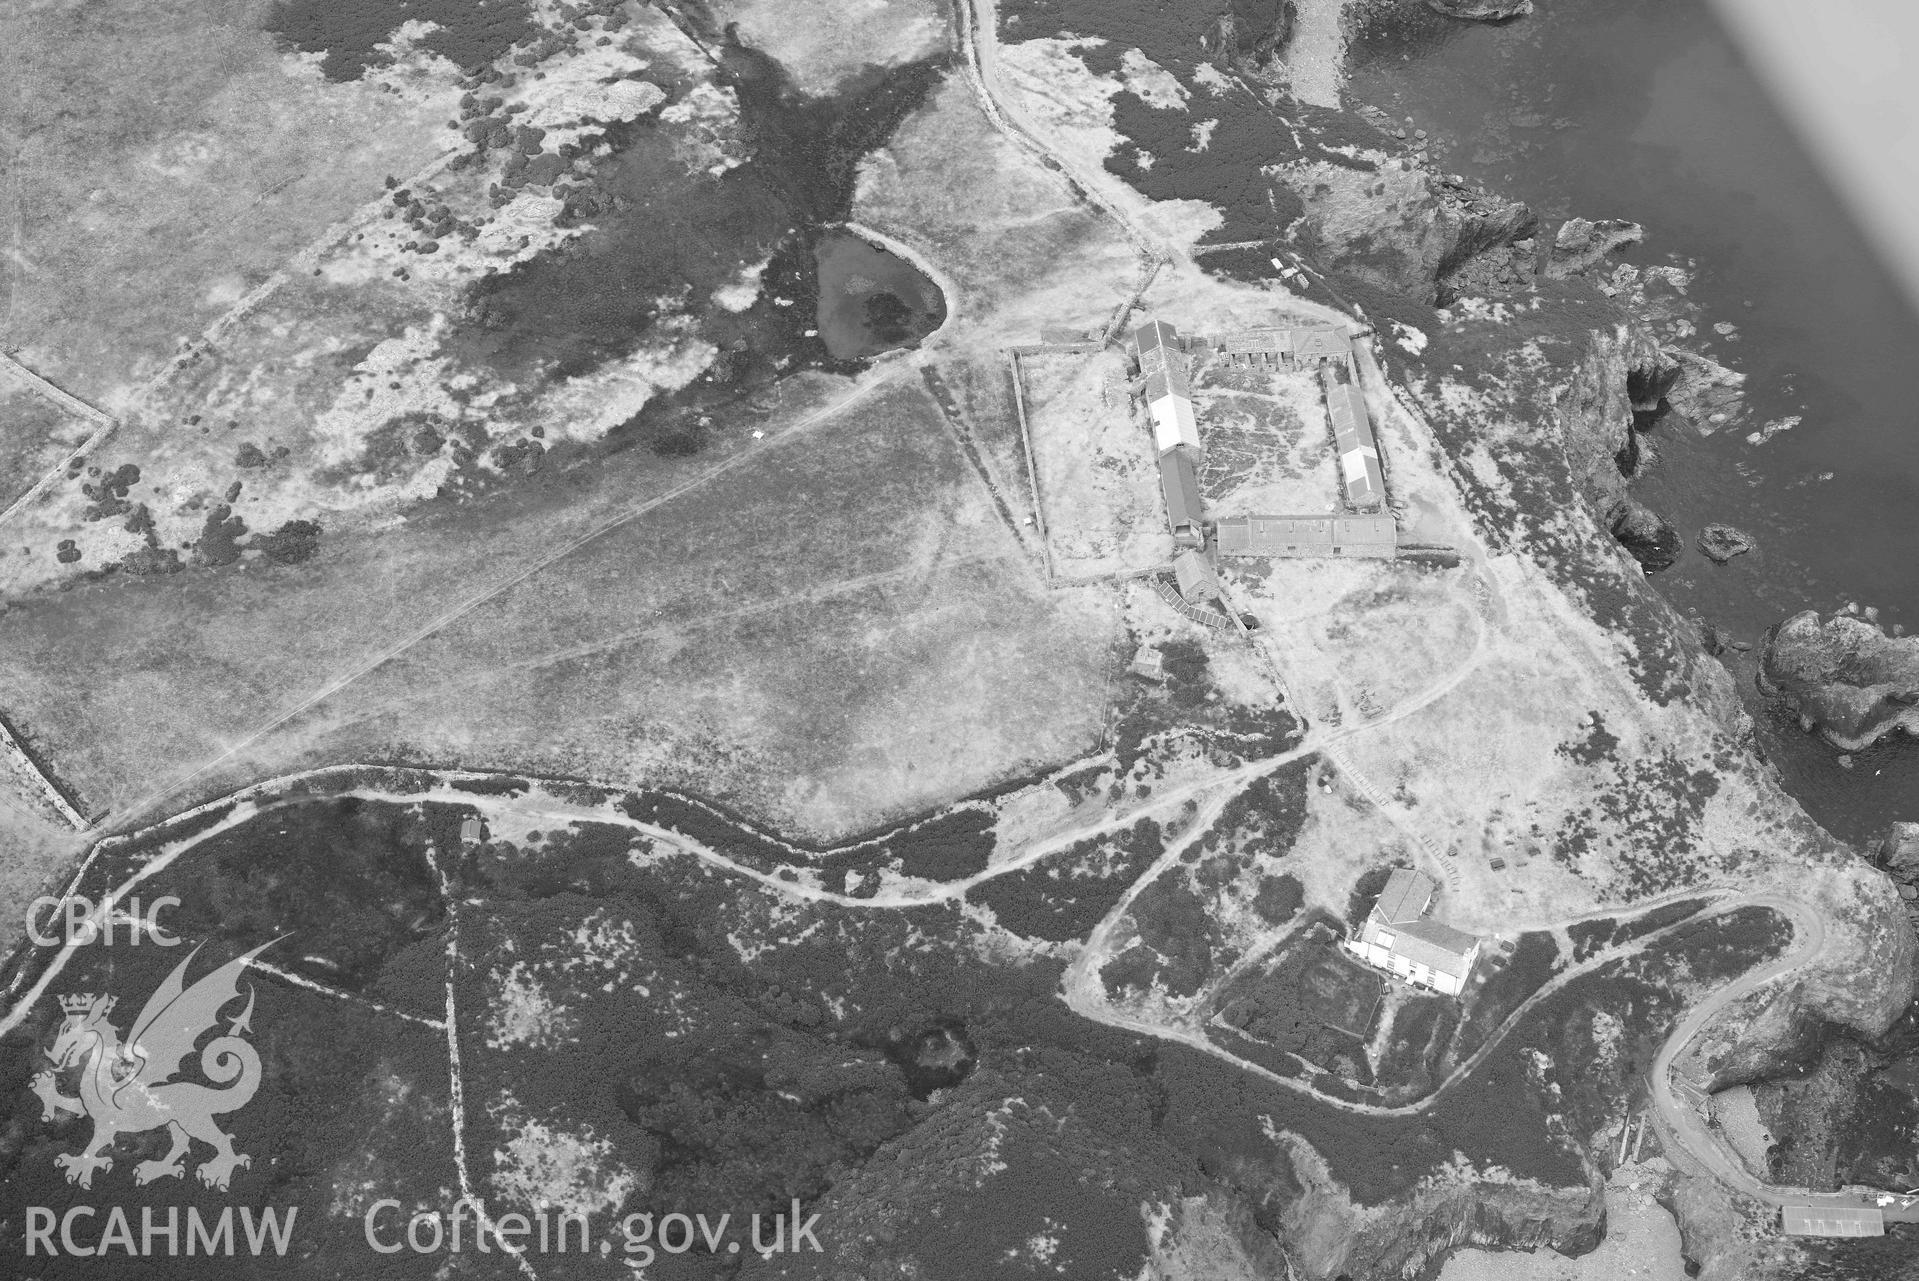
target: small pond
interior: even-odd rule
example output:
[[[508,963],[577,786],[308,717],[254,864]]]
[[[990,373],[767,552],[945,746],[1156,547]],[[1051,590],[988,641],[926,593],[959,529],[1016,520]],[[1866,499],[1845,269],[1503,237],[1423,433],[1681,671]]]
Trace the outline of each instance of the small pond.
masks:
[[[834,359],[862,359],[901,347],[912,347],[944,322],[947,302],[938,286],[909,261],[846,231],[823,234],[815,249],[818,277],[817,321],[821,339]]]

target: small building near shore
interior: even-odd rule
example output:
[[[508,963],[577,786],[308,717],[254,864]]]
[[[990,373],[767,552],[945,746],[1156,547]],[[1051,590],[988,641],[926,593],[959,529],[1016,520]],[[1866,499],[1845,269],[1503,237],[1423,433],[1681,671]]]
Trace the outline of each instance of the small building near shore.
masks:
[[[1412,983],[1457,997],[1465,986],[1482,944],[1478,938],[1428,917],[1436,891],[1436,883],[1419,872],[1395,868],[1365,922],[1354,936],[1343,942],[1346,949],[1366,963]]]
[[[1876,1237],[1885,1235],[1883,1212],[1877,1208],[1857,1208],[1832,1205],[1785,1205],[1781,1211],[1782,1229],[1788,1235],[1834,1237]]]

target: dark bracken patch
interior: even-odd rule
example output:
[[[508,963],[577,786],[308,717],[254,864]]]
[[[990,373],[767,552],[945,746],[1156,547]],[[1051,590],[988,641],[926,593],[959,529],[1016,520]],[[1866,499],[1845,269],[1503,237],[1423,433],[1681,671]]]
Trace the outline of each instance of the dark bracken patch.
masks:
[[[525,0],[279,0],[265,21],[265,28],[302,52],[326,54],[320,68],[329,81],[357,80],[368,68],[388,62],[376,46],[391,39],[401,24],[415,20],[433,23],[437,28],[419,43],[469,72],[493,62],[517,42],[537,34]]]
[[[248,530],[242,518],[233,514],[229,506],[220,503],[209,512],[195,549],[195,559],[205,566],[219,566],[229,564],[239,559],[241,551],[238,541]]]
[[[262,552],[267,559],[277,564],[288,565],[301,563],[311,558],[318,549],[322,529],[320,525],[310,520],[297,519],[284,523],[273,533],[257,536],[250,546]]]
[[[984,881],[968,891],[968,900],[990,907],[1000,927],[1022,936],[1060,942],[1086,937],[1138,877],[1164,851],[1161,830],[1153,820],[1143,817],[1132,828],[1102,840],[1088,840],[1021,870]]]
[[[992,832],[997,817],[991,811],[963,810],[947,814],[888,839],[886,850],[900,859],[901,869],[906,875],[941,881],[961,880],[985,870],[996,843]]]
[[[660,321],[663,300],[690,298],[701,336],[723,352],[703,379],[673,395],[659,397],[611,436],[611,445],[642,444],[664,454],[696,453],[704,439],[684,425],[687,410],[725,402],[802,366],[846,368],[814,334],[817,285],[814,251],[823,227],[849,217],[857,165],[888,138],[945,73],[945,57],[899,66],[839,97],[811,98],[795,91],[780,64],[728,36],[712,33],[723,46],[715,77],[739,99],[741,162],[716,174],[689,170],[677,132],[648,120],[617,126],[606,133],[612,154],[593,162],[597,212],[583,235],[475,285],[467,304],[478,323],[463,338],[465,359],[516,379],[579,375],[637,349]],[[761,266],[759,301],[737,313],[707,299]],[[944,315],[944,299],[921,310]],[[691,87],[683,83],[669,86],[677,97]]]

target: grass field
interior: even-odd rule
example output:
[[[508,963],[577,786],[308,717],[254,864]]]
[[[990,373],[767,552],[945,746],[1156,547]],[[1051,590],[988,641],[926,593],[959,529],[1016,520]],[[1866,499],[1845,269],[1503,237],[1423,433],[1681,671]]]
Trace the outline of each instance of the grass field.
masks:
[[[1048,355],[1021,358],[1041,503],[1057,574],[1067,580],[1141,571],[1170,562],[1172,549],[1150,434],[1133,416],[1118,356],[1108,352],[1095,355]]]
[[[1201,478],[1211,510],[1221,515],[1264,514],[1321,514],[1339,507],[1340,492],[1330,433],[1316,378],[1308,373],[1271,373],[1211,364],[1199,369],[1195,387],[1197,411],[1204,425],[1205,463]]]
[[[13,503],[87,438],[93,428],[86,420],[66,413],[0,375],[0,510]],[[0,540],[0,552],[13,553],[19,549]]]
[[[703,168],[688,169],[686,147],[730,126],[723,115],[664,124],[657,117],[712,98],[677,69],[693,45],[651,9],[629,31],[545,62],[534,74],[493,82],[522,121],[542,121],[554,166],[595,154],[638,194],[668,202],[679,219],[637,211],[619,183],[584,215],[561,198],[583,174],[513,195],[502,148],[479,148],[448,126],[483,110],[445,62],[414,53],[348,84],[321,81],[310,60],[261,52],[286,101],[269,117],[264,88],[249,81],[254,114],[172,122],[189,139],[195,128],[300,130],[300,114],[365,99],[394,119],[385,134],[366,121],[351,143],[334,138],[324,198],[292,179],[241,213],[221,209],[200,190],[235,180],[222,167],[241,158],[217,130],[204,138],[199,168],[128,153],[147,183],[158,164],[181,191],[138,201],[140,217],[164,217],[176,195],[209,221],[129,230],[100,212],[78,219],[69,249],[151,297],[95,298],[92,310],[36,316],[27,304],[69,308],[91,284],[23,274],[2,341],[24,346],[27,363],[125,417],[108,461],[137,464],[154,548],[189,554],[210,509],[226,502],[253,533],[308,519],[334,531],[355,523],[376,526],[449,485],[460,491],[511,483],[529,451],[600,440],[662,393],[684,387],[719,353],[699,321],[709,311],[735,319],[708,296],[735,281],[739,261],[758,262],[793,219]],[[12,519],[21,543],[51,548],[72,539],[79,558],[0,562],[0,587],[21,592],[139,555],[142,535],[90,519],[77,477]],[[282,190],[304,199],[298,231],[252,243]],[[637,111],[652,117],[611,162],[602,135]],[[593,261],[569,276],[560,246],[585,238]],[[122,13],[102,16],[105,45],[141,25]],[[650,238],[642,255],[605,228],[638,223]],[[608,79],[631,86],[624,108],[600,92]],[[84,367],[91,345],[116,352],[110,366]],[[644,71],[669,87],[623,79]],[[279,162],[249,157],[264,172]]]
[[[956,317],[962,347],[988,352],[1036,337],[1039,326],[1103,327],[1140,279],[1137,256],[1119,231],[1087,205],[1060,175],[1050,172],[992,128],[962,78],[950,77],[931,95],[926,105],[902,125],[888,146],[862,164],[854,217],[923,251],[959,284]]]
[[[63,591],[26,595],[0,623],[8,712],[87,804],[121,822],[287,767],[353,758],[421,760],[668,783],[715,796],[798,833],[831,836],[1078,755],[1098,744],[1117,619],[1094,593],[1048,592],[1007,527],[1032,513],[998,336],[979,303],[1015,299],[1030,327],[1088,305],[1083,267],[1110,272],[1111,299],[1122,296],[1135,264],[1057,179],[992,135],[963,85],[952,82],[869,164],[868,209],[918,217],[915,247],[945,246],[969,281],[939,356],[957,419],[943,421],[911,368],[869,375],[872,397],[845,379],[806,375],[712,411],[688,450],[653,451],[645,435],[587,468],[553,466],[472,502],[437,493],[436,437],[446,455],[487,450],[500,434],[599,435],[598,417],[691,377],[711,352],[575,379],[541,395],[467,378],[439,326],[457,304],[464,249],[392,265],[396,228],[378,219],[326,248],[175,379],[102,464],[136,462],[166,549],[187,546],[180,574],[88,576],[141,543],[118,522],[86,522],[74,492],[38,508],[22,541],[48,561],[54,534],[82,538],[84,559],[62,569]],[[303,563],[196,564],[190,545],[224,496],[251,535],[318,513],[319,553]],[[166,334],[195,330],[266,275],[230,246],[231,276]],[[953,126],[982,140],[977,189],[958,200],[950,163]],[[337,172],[338,201],[307,204],[339,216],[380,191],[379,173]],[[307,94],[406,96],[274,69]],[[440,197],[464,218],[487,176],[449,178]],[[141,336],[106,326],[95,339],[138,352]],[[670,39],[652,16],[634,39]],[[1003,514],[989,498],[982,471],[1008,504]],[[1025,288],[1050,271],[1051,293]]]
[[[777,58],[803,93],[826,94],[863,72],[931,55],[951,46],[951,36],[943,9],[932,0],[803,0],[714,0],[710,5],[720,26],[737,23],[742,41]]]
[[[12,137],[0,176],[0,233],[16,251],[0,316],[0,341],[83,398],[113,402],[172,355],[178,337],[198,332],[335,220],[379,193],[384,175],[411,173],[446,147],[444,120],[457,91],[412,88],[403,67],[387,73],[402,89],[328,83],[307,65],[282,56],[260,26],[267,0],[101,0],[80,12],[70,5],[11,5],[0,14],[0,111]]]
[[[1089,596],[1045,592],[916,381],[903,380],[782,445],[735,444],[738,466],[542,568],[541,560],[605,519],[701,474],[717,460],[617,455],[591,480],[574,476],[513,507],[456,509],[382,538],[347,539],[308,563],[85,588],[28,601],[1,620],[14,715],[86,798],[121,811],[175,784],[188,793],[322,759],[399,758],[674,783],[822,835],[856,828],[1088,749],[1099,733],[1112,615]],[[381,666],[364,668],[454,609],[529,570],[533,572]],[[846,383],[820,379],[813,398],[794,393],[795,415],[846,394]],[[275,720],[336,685],[338,691],[256,739]]]

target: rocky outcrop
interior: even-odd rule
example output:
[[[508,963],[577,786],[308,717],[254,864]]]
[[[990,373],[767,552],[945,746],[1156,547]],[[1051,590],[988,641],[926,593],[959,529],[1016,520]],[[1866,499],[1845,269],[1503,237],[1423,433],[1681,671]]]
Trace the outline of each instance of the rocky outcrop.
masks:
[[[1276,55],[1282,54],[1291,42],[1298,23],[1297,0],[1235,0],[1234,4],[1217,18],[1201,39],[1201,46],[1211,60],[1227,70],[1263,69]]]
[[[1483,21],[1498,21],[1529,14],[1535,10],[1533,0],[1426,0],[1428,7],[1441,14],[1452,17]]]
[[[1655,571],[1667,568],[1678,560],[1682,547],[1682,540],[1677,531],[1655,512],[1635,499],[1627,497],[1618,500],[1608,511],[1609,528],[1614,538],[1646,569]]]
[[[1873,843],[1873,852],[1896,882],[1903,884],[1919,884],[1919,822],[1894,822],[1884,834]]]
[[[1670,354],[1678,363],[1677,376],[1665,396],[1671,407],[1684,415],[1701,434],[1708,434],[1727,425],[1743,411],[1744,375],[1699,354],[1675,349]]]
[[[1731,1005],[1697,1035],[1677,1064],[1680,1075],[1710,1094],[1738,1085],[1749,1085],[1811,1062],[1818,1054],[1824,1022],[1807,1004],[1801,984],[1762,989]]]
[[[1850,752],[1864,747],[1896,729],[1919,735],[1919,637],[1893,639],[1874,623],[1842,613],[1822,622],[1818,612],[1808,610],[1789,618],[1770,631],[1762,648],[1761,684],[1765,691],[1783,696],[1799,714],[1803,727],[1817,730],[1832,743]]]
[[[1602,513],[1625,496],[1625,480],[1636,467],[1637,447],[1634,438],[1634,405],[1629,384],[1633,368],[1652,364],[1657,358],[1657,345],[1645,331],[1622,323],[1612,328],[1592,330],[1556,404],[1558,424],[1573,471]]]
[[[1871,852],[1897,887],[1916,937],[1919,937],[1919,823],[1895,822],[1883,836],[1873,843]]]
[[[1545,274],[1552,278],[1561,279],[1585,273],[1603,264],[1610,255],[1643,239],[1645,229],[1638,224],[1622,220],[1573,218],[1560,225],[1550,249]]]
[[[1732,526],[1717,523],[1705,526],[1697,542],[1701,552],[1716,563],[1724,564],[1736,557],[1753,550],[1756,544],[1750,536]]]
[[[1460,182],[1439,179],[1422,166],[1392,158],[1371,171],[1323,161],[1287,166],[1274,174],[1297,194],[1304,212],[1296,227],[1303,248],[1323,266],[1389,292],[1435,304],[1457,292],[1459,278],[1504,277],[1512,287],[1532,283],[1529,256],[1513,247],[1534,235],[1537,217],[1525,204],[1495,197]]]
[[[1669,1207],[1680,1227],[1683,1253],[1689,1264],[1686,1271],[1701,1281],[1780,1281],[1800,1275],[1801,1252],[1798,1243],[1777,1233],[1772,1208],[1744,1198],[1733,1201],[1712,1177],[1683,1175],[1676,1177]]]
[[[1449,306],[1460,296],[1470,294],[1495,297],[1531,285],[1534,274],[1536,215],[1525,205],[1478,201],[1469,190],[1446,179],[1440,185],[1442,200],[1450,204],[1460,232],[1453,246],[1438,266],[1434,302],[1441,307]]]
[[[1528,1179],[1482,1179],[1457,1166],[1422,1185],[1408,1197],[1377,1206],[1357,1206],[1310,1146],[1295,1138],[1289,1145],[1302,1194],[1281,1217],[1278,1234],[1289,1243],[1302,1276],[1403,1277],[1430,1275],[1449,1252],[1464,1245],[1533,1250],[1546,1245],[1563,1254],[1578,1255],[1597,1247],[1604,1234],[1605,1200],[1603,1186],[1553,1187]]]

